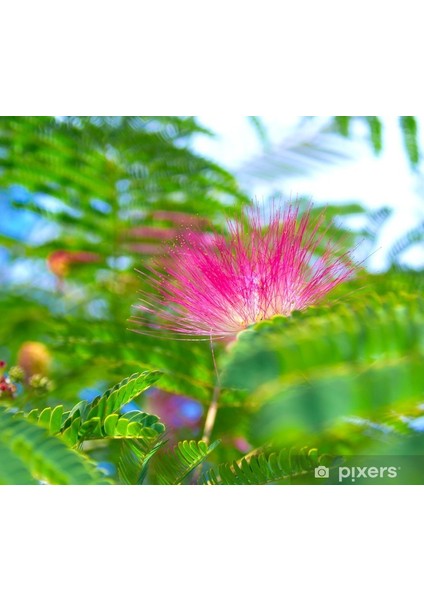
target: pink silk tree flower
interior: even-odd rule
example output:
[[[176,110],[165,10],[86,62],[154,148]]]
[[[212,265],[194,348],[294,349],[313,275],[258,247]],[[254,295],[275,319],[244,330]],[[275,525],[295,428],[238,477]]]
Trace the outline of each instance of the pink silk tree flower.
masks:
[[[142,314],[133,320],[149,330],[165,330],[177,334],[208,338],[232,337],[250,325],[277,315],[289,317],[293,311],[300,311],[317,302],[339,284],[353,276],[356,266],[349,252],[343,254],[336,245],[323,240],[326,230],[322,228],[325,210],[312,222],[311,207],[301,215],[297,206],[289,205],[284,208],[271,207],[269,219],[264,223],[264,210],[257,206],[248,210],[242,219],[228,222],[229,237],[190,230],[167,249],[164,262],[151,268],[144,275],[152,288],[151,293],[145,293],[138,308]]]

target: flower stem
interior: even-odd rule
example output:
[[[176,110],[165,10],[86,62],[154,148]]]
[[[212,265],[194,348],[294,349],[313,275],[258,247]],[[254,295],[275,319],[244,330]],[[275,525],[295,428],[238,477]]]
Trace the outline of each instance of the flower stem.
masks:
[[[209,406],[206,416],[203,434],[202,441],[209,445],[210,438],[214,426],[218,408],[218,401],[221,388],[218,382],[214,388],[211,404]],[[200,465],[194,470],[192,481],[192,485],[197,485],[202,471],[202,465]]]
[[[219,374],[217,368],[213,347],[212,336],[210,337],[210,345],[213,363],[216,376],[216,383],[213,390],[212,399],[207,411],[202,438],[202,441],[209,445],[212,432],[215,422],[218,409],[218,402],[221,389]],[[195,486],[198,482],[202,469],[202,465],[200,465],[195,469],[191,483]]]
[[[210,340],[210,346],[212,358],[214,369],[216,376],[216,383],[213,392],[211,404],[209,406],[205,421],[204,432],[203,431],[202,441],[209,443],[211,435],[215,422],[217,412],[218,408],[218,402],[219,396],[221,389],[219,373],[217,367],[213,345],[212,336],[211,333]]]
[[[218,408],[218,402],[219,396],[221,389],[219,384],[217,384],[214,389],[211,403],[209,406],[205,421],[204,430],[202,438],[202,441],[209,443],[212,431],[214,426]]]

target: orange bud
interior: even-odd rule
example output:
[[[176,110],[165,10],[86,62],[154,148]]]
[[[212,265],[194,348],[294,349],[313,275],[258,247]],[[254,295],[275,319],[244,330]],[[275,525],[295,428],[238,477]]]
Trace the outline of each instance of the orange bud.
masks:
[[[18,352],[18,364],[25,372],[26,378],[28,378],[35,374],[47,375],[51,364],[51,356],[47,348],[43,343],[31,341],[26,341],[20,348]]]
[[[99,262],[101,257],[97,254],[89,252],[79,251],[58,250],[49,254],[47,261],[49,269],[58,277],[62,278],[68,275],[72,264],[77,264]]]

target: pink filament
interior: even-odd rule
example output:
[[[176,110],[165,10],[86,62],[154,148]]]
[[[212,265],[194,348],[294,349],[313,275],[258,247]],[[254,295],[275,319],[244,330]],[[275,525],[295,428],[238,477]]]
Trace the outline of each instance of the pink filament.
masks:
[[[353,275],[356,269],[349,252],[341,255],[335,246],[329,243],[317,254],[318,247],[322,244],[325,233],[320,230],[324,217],[324,212],[312,223],[309,209],[299,217],[299,208],[289,204],[285,209],[272,207],[268,226],[263,226],[263,211],[257,207],[250,209],[243,220],[228,223],[230,236],[228,240],[218,234],[208,235],[190,230],[168,249],[164,264],[150,269],[146,276],[153,289],[153,293],[146,293],[138,307],[144,314],[135,320],[147,327],[191,336],[224,337],[231,336],[257,322],[278,315],[288,316],[294,311],[303,310],[318,301],[336,286]]]

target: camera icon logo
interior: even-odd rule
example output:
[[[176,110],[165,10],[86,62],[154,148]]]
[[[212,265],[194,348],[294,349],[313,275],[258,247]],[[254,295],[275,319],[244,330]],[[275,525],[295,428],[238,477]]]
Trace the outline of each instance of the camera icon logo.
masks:
[[[329,478],[329,468],[324,466],[320,466],[315,468],[315,478]]]

